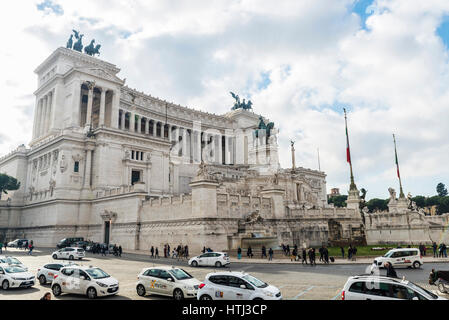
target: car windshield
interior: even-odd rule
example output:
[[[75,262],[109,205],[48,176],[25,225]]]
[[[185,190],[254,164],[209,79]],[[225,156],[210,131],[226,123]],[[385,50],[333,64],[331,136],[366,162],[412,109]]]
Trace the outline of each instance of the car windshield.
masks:
[[[169,274],[170,273],[178,280],[182,280],[194,278],[192,276],[182,269],[171,269],[173,270],[169,270]]]
[[[21,264],[21,262],[17,259],[13,257],[7,257],[6,259],[6,263],[11,264]]]
[[[268,286],[268,284],[250,275],[244,275],[242,278],[250,283],[255,286],[259,288],[264,288]]]
[[[101,279],[110,277],[107,273],[102,270],[98,268],[93,268],[91,269],[87,269],[86,272],[95,279]]]
[[[382,257],[390,257],[392,255],[393,251],[389,251]]]
[[[411,282],[409,282],[408,284],[413,290],[414,288],[414,290],[419,292],[420,290],[423,291],[429,295],[434,299],[438,299],[438,296],[427,290]]]
[[[4,270],[8,273],[19,273],[26,272],[25,270],[19,267],[13,266],[9,267],[5,267]]]

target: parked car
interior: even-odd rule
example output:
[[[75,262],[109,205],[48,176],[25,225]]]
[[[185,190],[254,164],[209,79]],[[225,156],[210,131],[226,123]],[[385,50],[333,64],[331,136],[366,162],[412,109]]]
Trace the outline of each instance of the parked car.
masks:
[[[85,295],[90,299],[102,296],[107,296],[116,295],[119,291],[119,282],[100,268],[89,266],[69,266],[61,268],[59,275],[55,275],[51,288],[54,296],[58,296],[64,293],[69,293]]]
[[[192,258],[189,260],[188,264],[192,266],[192,267],[205,266],[214,266],[218,268],[230,264],[230,260],[228,255],[227,253],[219,252],[207,252],[205,253],[200,255]]]
[[[140,296],[144,296],[147,294],[154,294],[167,296],[171,296],[176,300],[181,300],[185,298],[196,298],[199,284],[202,283],[196,279],[183,269],[179,268],[159,266],[161,267],[144,268],[138,276],[138,281],[136,285],[137,294]]]
[[[420,267],[423,263],[423,259],[418,248],[400,248],[398,249],[393,249],[387,252],[384,256],[375,258],[373,264],[379,268],[383,268],[386,262],[391,263],[395,267],[409,267],[413,266],[415,269]]]
[[[203,282],[199,286],[199,290],[197,296],[198,300],[282,300],[282,295],[280,291],[277,287],[270,285],[244,272],[217,272],[215,273],[209,273]]]
[[[16,266],[21,268],[25,270],[26,271],[28,271],[28,268],[20,261],[16,258],[11,256],[4,255],[0,255],[0,263],[3,264],[7,264],[12,266]]]
[[[72,238],[65,238],[61,240],[57,243],[57,248],[59,248],[59,249],[72,246],[72,244],[80,241],[84,241],[84,238],[82,237],[74,237]]]
[[[29,240],[25,239],[17,239],[13,241],[7,243],[7,247],[15,248],[22,247],[24,244],[29,243]]]
[[[341,296],[342,300],[447,300],[409,281],[389,277],[369,275],[362,275],[349,277],[342,291]]]
[[[0,264],[0,283],[3,290],[7,290],[10,288],[27,288],[35,285],[35,278],[33,274],[22,268],[18,266],[6,264]]]
[[[39,281],[40,284],[43,285],[49,282],[51,283],[53,280],[55,275],[59,275],[60,273],[59,272],[61,268],[68,266],[76,266],[76,264],[69,262],[71,263],[53,263],[47,264],[40,268],[39,268],[36,276]]]
[[[80,260],[85,257],[85,253],[84,249],[80,248],[72,247],[65,247],[67,248],[60,249],[52,253],[53,260],[54,259],[67,259],[71,260],[78,259]]]
[[[87,246],[91,243],[86,241],[82,240],[84,241],[79,241],[72,243],[71,247],[76,247],[83,248],[86,252]]]

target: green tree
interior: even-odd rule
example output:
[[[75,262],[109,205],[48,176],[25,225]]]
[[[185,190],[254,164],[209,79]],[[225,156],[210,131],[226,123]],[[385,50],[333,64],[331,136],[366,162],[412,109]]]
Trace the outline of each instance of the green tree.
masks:
[[[366,204],[370,212],[381,211],[387,211],[388,209],[388,203],[389,199],[383,200],[384,199],[372,198],[374,199],[370,199]]]
[[[434,205],[439,205],[441,200],[440,198],[442,197],[439,196],[434,196],[426,198],[426,206],[430,207]]]
[[[329,204],[333,203],[335,207],[346,207],[346,201],[348,196],[346,195],[341,195],[339,196],[334,196],[329,198],[328,202]]]
[[[440,198],[440,202],[437,208],[437,214],[440,215],[445,213],[449,213],[449,196],[445,196]]]
[[[426,197],[422,196],[416,196],[412,198],[412,201],[416,203],[417,207],[422,208],[426,207]]]
[[[436,189],[438,196],[439,196],[443,197],[448,195],[448,192],[444,184],[440,182],[437,186]]]
[[[4,193],[4,194],[8,194],[7,190],[8,191],[18,190],[20,187],[20,183],[16,178],[3,174],[0,173],[0,195]]]

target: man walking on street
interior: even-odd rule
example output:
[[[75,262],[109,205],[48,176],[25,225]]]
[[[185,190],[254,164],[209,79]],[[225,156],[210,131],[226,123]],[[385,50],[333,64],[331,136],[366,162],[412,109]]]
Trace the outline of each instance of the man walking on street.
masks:
[[[158,249],[156,246],[155,253],[155,258],[159,258],[159,254]]]
[[[344,259],[345,251],[343,246],[340,246],[342,257],[342,259]]]
[[[303,265],[305,261],[305,264],[309,264],[307,262],[307,253],[305,248],[303,248],[302,253],[302,263]]]
[[[272,248],[269,248],[269,261],[272,261],[273,256],[273,252]]]
[[[266,251],[266,247],[264,246],[262,246],[262,252],[261,256],[262,260],[263,258],[267,258]]]
[[[432,246],[433,252],[433,256],[434,258],[437,257],[437,246],[436,242],[433,242]]]
[[[151,256],[151,258],[154,258],[154,247],[152,246],[150,250]]]

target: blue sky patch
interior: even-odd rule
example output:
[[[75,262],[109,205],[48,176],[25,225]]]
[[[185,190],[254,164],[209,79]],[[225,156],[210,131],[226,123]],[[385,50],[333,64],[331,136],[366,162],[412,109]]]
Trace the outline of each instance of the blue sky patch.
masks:
[[[442,22],[438,27],[436,30],[437,35],[440,37],[447,50],[449,50],[449,16],[445,16],[442,21]]]
[[[271,72],[262,72],[261,75],[261,79],[257,84],[257,89],[259,90],[263,90],[267,88],[271,83],[270,76]]]
[[[40,11],[46,11],[46,9],[50,9],[54,14],[59,15],[63,15],[64,13],[64,11],[62,7],[58,4],[54,4],[52,0],[46,0],[39,4],[37,4],[37,9]]]
[[[367,30],[366,23],[366,19],[374,12],[368,7],[371,6],[374,1],[375,0],[359,0],[355,2],[353,6],[352,11],[360,16],[362,25],[362,29],[363,29]]]

